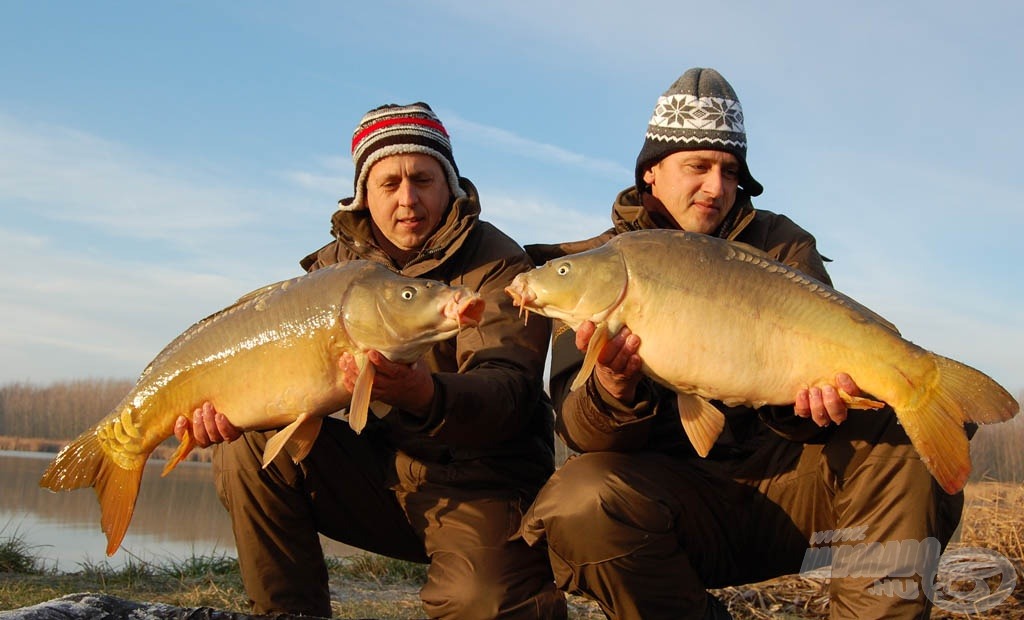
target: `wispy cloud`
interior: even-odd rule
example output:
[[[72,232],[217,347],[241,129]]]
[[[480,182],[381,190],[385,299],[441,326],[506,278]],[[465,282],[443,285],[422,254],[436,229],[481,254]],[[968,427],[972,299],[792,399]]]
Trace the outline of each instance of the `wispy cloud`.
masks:
[[[238,226],[252,220],[253,214],[246,207],[246,194],[239,195],[236,188],[223,187],[206,171],[182,168],[87,133],[53,125],[33,124],[0,115],[0,181],[0,199],[7,208],[32,210],[53,220],[84,223],[136,238],[174,238],[186,231],[199,232]]]
[[[486,125],[467,120],[451,112],[444,112],[444,123],[453,135],[458,134],[460,140],[515,154],[539,162],[574,167],[598,175],[628,179],[632,177],[633,171],[613,161],[594,158],[554,145],[525,138],[509,130]]]

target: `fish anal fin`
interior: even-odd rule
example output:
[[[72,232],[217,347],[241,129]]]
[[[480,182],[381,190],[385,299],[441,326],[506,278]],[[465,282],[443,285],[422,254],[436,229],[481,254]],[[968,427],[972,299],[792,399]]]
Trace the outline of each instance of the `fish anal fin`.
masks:
[[[368,414],[374,377],[376,372],[375,366],[367,359],[356,380],[348,414],[348,419],[351,429],[358,434],[365,428],[368,418]]]
[[[196,445],[190,432],[186,430],[177,448],[171,457],[165,465],[161,473],[161,477],[168,475],[174,468],[188,456]]]
[[[886,404],[882,402],[867,398],[853,396],[841,389],[837,389],[837,393],[849,409],[875,410],[883,408]]]
[[[724,414],[706,400],[696,395],[680,392],[677,396],[677,406],[684,431],[697,452],[702,457],[706,457],[724,428],[725,420]]]
[[[600,352],[609,339],[609,328],[607,322],[603,322],[597,325],[594,333],[591,338],[580,370],[570,387],[570,391],[574,391],[586,383],[593,371],[596,365],[598,356]]]

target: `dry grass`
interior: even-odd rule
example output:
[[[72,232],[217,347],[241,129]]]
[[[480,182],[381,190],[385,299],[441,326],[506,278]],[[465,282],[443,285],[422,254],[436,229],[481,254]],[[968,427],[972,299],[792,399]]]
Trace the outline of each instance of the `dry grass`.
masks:
[[[103,592],[135,601],[159,602],[186,608],[206,607],[244,613],[247,604],[234,557],[195,558],[161,567],[141,562],[116,571],[102,565],[86,566],[74,574],[54,574],[21,557],[32,551],[18,545],[15,537],[6,549],[0,544],[0,609],[19,608],[78,592]],[[330,576],[334,616],[340,618],[410,618],[423,617],[417,592],[425,577],[425,567],[376,556],[358,556],[332,562]],[[1018,584],[1024,584],[1024,483],[970,483],[967,488],[967,502],[959,538],[950,548],[980,547],[998,552],[1010,560],[1016,570]],[[828,580],[789,575],[759,584],[715,590],[737,620],[818,619],[828,617]],[[1024,620],[1024,587],[1018,586],[1009,599],[988,612],[968,615],[935,609],[933,619]],[[579,597],[569,597],[570,617],[576,620],[596,620],[604,617],[595,604]]]
[[[1016,572],[1017,586],[1009,598],[993,609],[968,616],[963,613],[934,609],[931,618],[946,620],[970,618],[977,620],[1024,620],[1024,511],[1024,483],[983,482],[969,484],[966,488],[966,503],[958,540],[950,544],[949,549],[982,548],[998,552],[1012,563]],[[823,578],[815,579],[793,575],[779,578],[753,585],[727,588],[715,592],[727,605],[737,620],[763,620],[783,618],[798,619],[819,619],[828,617],[829,581]],[[990,583],[994,590],[1000,583]]]

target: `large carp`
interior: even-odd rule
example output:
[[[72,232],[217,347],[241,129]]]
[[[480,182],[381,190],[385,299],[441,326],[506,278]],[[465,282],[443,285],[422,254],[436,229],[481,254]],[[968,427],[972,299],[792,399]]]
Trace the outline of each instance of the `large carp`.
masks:
[[[863,391],[891,406],[925,464],[944,490],[952,494],[963,488],[970,471],[969,443],[963,423],[1005,421],[1017,413],[1020,406],[1006,390],[979,371],[905,341],[885,319],[832,288],[745,245],[699,234],[667,230],[624,232],[598,248],[557,259],[516,277],[506,291],[522,309],[564,321],[575,330],[586,319],[597,325],[573,389],[579,388],[593,370],[600,347],[624,325],[641,338],[639,353],[647,375],[676,392],[683,427],[699,454],[705,457],[724,426],[724,415],[707,400],[754,407],[792,404],[799,390],[833,383],[836,373],[847,372]],[[879,408],[884,403],[840,393],[850,408]]]
[[[145,464],[155,447],[172,435],[175,420],[209,401],[240,430],[284,428],[269,441],[263,461],[266,466],[284,446],[296,462],[305,457],[317,436],[324,417],[347,406],[351,425],[358,433],[366,422],[374,371],[366,356],[369,349],[377,350],[393,361],[411,363],[423,355],[433,343],[453,337],[460,328],[477,324],[482,315],[484,299],[466,287],[450,287],[435,281],[403,277],[372,261],[353,261],[334,265],[254,291],[230,306],[192,326],[164,348],[142,373],[136,385],[110,414],[63,449],[45,472],[39,485],[54,491],[93,486],[101,506],[101,524],[108,541],[107,554],[112,555],[120,545],[131,519]],[[344,351],[353,354],[361,371],[352,395],[343,386],[338,360]],[[186,436],[162,472],[164,476],[193,449],[192,437]]]

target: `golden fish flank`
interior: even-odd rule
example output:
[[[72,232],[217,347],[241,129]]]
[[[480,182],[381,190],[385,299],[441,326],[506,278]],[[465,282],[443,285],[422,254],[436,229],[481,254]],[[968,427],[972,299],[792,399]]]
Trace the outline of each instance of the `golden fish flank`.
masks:
[[[707,400],[717,400],[729,405],[789,405],[801,389],[830,384],[838,372],[847,372],[865,392],[885,403],[841,394],[849,407],[871,409],[889,404],[930,471],[949,494],[961,490],[970,472],[969,442],[963,427],[966,422],[990,423],[1008,420],[1019,411],[1019,405],[1005,389],[979,371],[908,342],[882,317],[832,288],[744,245],[702,235],[668,229],[622,233],[599,248],[555,260],[517,277],[506,290],[522,309],[564,321],[574,329],[587,319],[598,326],[572,389],[579,387],[593,371],[598,350],[624,325],[640,337],[645,374],[675,391],[682,425],[698,453],[705,457],[723,428],[725,416]]]
[[[435,281],[403,277],[374,262],[353,261],[330,266],[250,293],[231,306],[193,325],[165,347],[142,373],[136,385],[113,411],[61,451],[41,478],[40,486],[57,491],[93,486],[101,506],[101,525],[108,539],[107,554],[113,554],[120,545],[132,515],[145,463],[156,446],[172,435],[175,420],[208,400],[236,426],[245,430],[281,429],[270,441],[263,459],[266,466],[283,447],[296,462],[305,457],[318,435],[323,417],[348,406],[350,424],[358,434],[366,423],[375,367],[366,360],[367,350],[376,349],[395,362],[412,363],[434,344],[452,337],[462,328],[476,325],[482,317],[484,301],[475,292],[463,287],[450,287]],[[344,351],[353,354],[361,371],[352,395],[343,386],[338,361]],[[193,449],[192,437],[186,436],[162,473],[166,474]]]

